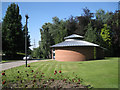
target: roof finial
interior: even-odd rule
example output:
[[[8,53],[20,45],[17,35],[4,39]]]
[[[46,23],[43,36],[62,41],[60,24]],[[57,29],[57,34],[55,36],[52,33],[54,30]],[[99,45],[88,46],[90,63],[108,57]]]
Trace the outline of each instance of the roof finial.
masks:
[[[84,37],[76,34],[72,34],[72,35],[66,37],[63,39],[83,39]]]

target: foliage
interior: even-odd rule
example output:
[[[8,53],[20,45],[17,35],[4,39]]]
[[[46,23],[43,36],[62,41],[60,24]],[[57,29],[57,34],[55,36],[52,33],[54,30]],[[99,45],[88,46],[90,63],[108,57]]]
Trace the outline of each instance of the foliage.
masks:
[[[6,56],[12,59],[13,59],[17,52],[21,52],[24,53],[24,46],[25,48],[24,43],[24,33],[22,29],[22,25],[21,20],[22,18],[20,14],[19,13],[19,6],[14,3],[12,3],[7,9],[5,16],[3,19],[2,26],[2,44],[3,48],[2,46],[3,54],[4,52]],[[27,43],[30,44],[30,42]],[[30,37],[29,35],[28,37]]]
[[[33,48],[32,55],[33,58],[37,58],[38,59],[43,58],[41,56],[42,52],[40,47],[36,47],[38,48]]]
[[[0,54],[2,54],[2,23],[0,21]]]
[[[51,45],[59,43],[63,41],[65,36],[66,36],[67,32],[66,26],[66,22],[63,20],[58,21],[60,20],[56,17],[54,17],[53,20],[53,24],[51,23],[45,23],[42,27],[42,29],[40,29],[41,36],[41,40],[40,47],[42,52],[41,56],[43,57],[41,58],[51,58],[51,48],[50,47]]]
[[[107,45],[104,47],[108,48],[106,47],[111,47],[112,43],[111,45],[111,36],[110,27],[106,24],[104,24],[104,28],[101,29],[101,35],[104,41],[105,41],[105,45]]]
[[[76,28],[77,30],[77,23],[78,21],[76,17],[75,19],[72,15],[66,22],[67,34],[67,36],[73,34],[73,33],[77,33]]]
[[[89,23],[87,29],[86,33],[85,34],[85,40],[90,42],[95,43],[97,42],[97,37],[96,28],[94,29],[91,24],[92,23]]]
[[[101,22],[106,23],[109,21],[112,16],[112,12],[106,12],[102,9],[98,9],[100,10],[97,10],[95,16],[96,14],[96,19]]]
[[[3,46],[2,44],[3,48],[3,51],[7,56],[12,55],[12,56],[16,54],[17,51],[20,51],[17,49],[21,47],[21,44],[19,44],[23,42],[20,42],[22,37],[21,34],[22,36],[22,28],[21,19],[21,15],[19,15],[19,9],[18,5],[17,5],[13,3],[14,4],[11,4],[8,8],[6,12],[6,14],[3,20],[2,27],[2,37],[3,43],[2,41]]]
[[[116,11],[115,13],[111,12],[105,12],[104,10],[100,9],[96,11],[96,14],[93,14],[88,8],[83,8],[83,14],[80,15],[82,16],[75,16],[77,17],[70,16],[70,18],[63,20],[61,20],[57,17],[53,17],[53,23],[48,23],[44,24],[40,32],[41,32],[41,45],[40,47],[43,53],[43,54],[39,55],[44,58],[50,58],[51,52],[50,45],[51,46],[60,42],[64,41],[64,37],[72,34],[76,34],[81,35],[85,37],[84,39],[90,42],[95,43],[101,46],[102,47],[107,48],[109,51],[106,53],[111,53],[111,56],[119,56],[119,54],[117,53],[120,47],[120,28],[117,27],[119,27],[120,11]],[[93,16],[95,15],[95,17]],[[48,51],[49,49],[50,51]],[[46,43],[48,44],[45,44]]]
[[[42,53],[41,57],[42,56],[44,58],[50,58],[51,57],[50,52],[51,52],[50,47],[52,42],[53,44],[53,38],[52,40],[51,35],[49,31],[50,29],[51,24],[49,23],[44,23],[46,24],[42,26],[42,29],[40,29],[41,35],[41,39],[42,43],[41,41],[40,46]]]
[[[102,37],[101,36],[98,30],[94,25],[95,21],[91,22],[90,22],[86,28],[87,30],[85,34],[85,36],[84,40],[97,44],[101,46],[102,47],[104,47],[104,43],[105,44]]]
[[[66,22],[63,20],[59,20],[59,18],[57,17],[53,17],[53,24],[51,25],[50,32],[54,40],[55,45],[56,44],[59,43],[63,41],[65,36],[66,36],[67,31],[66,26]]]
[[[75,32],[77,33],[75,34],[78,34],[84,36],[86,31],[87,31],[86,26],[89,25],[87,24],[91,22],[91,18],[93,17],[93,13],[91,13],[89,9],[86,7],[87,8],[83,8],[83,14],[80,16],[76,17],[78,21],[77,26],[77,28]]]
[[[27,29],[27,54],[31,54],[31,49],[28,47],[32,46],[30,44],[30,36],[28,31],[28,27]],[[23,39],[22,39],[24,42],[21,44],[23,44],[23,48],[22,46],[23,50],[22,52],[24,52],[25,54],[25,30],[26,24],[23,28]]]
[[[112,36],[112,44],[113,52],[113,56],[120,56],[119,52],[120,48],[120,10],[116,11],[115,12],[112,16],[112,18],[110,18],[108,24],[111,28]]]

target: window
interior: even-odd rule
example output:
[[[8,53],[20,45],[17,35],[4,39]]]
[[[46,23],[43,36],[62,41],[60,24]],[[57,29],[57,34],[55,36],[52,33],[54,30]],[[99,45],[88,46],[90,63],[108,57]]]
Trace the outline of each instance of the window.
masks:
[[[55,59],[55,48],[53,48],[53,59]]]

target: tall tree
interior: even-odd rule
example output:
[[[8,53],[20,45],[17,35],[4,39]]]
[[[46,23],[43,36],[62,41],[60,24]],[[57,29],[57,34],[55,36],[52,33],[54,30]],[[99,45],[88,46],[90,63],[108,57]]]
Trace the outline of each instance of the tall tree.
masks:
[[[53,41],[49,32],[49,28],[51,24],[49,23],[44,23],[46,24],[42,26],[42,29],[40,29],[41,35],[41,43],[40,47],[42,52],[42,57],[45,58],[51,58],[51,49],[50,51],[51,42]]]
[[[105,47],[103,46],[104,44],[104,42],[101,36],[96,27],[94,27],[94,23],[92,23],[90,22],[87,27],[86,29],[88,30],[86,31],[84,40],[97,44],[101,46],[101,47]]]
[[[119,26],[120,16],[120,11],[116,11],[115,13],[111,12],[105,12],[105,11],[101,9],[97,10],[95,15],[96,17],[97,18],[93,18],[94,16],[94,14],[90,12],[91,11],[87,8],[84,8],[83,11],[84,12],[81,16],[77,16],[75,17],[71,16],[68,20],[61,20],[57,17],[53,17],[53,23],[49,23],[49,25],[42,25],[45,27],[42,27],[41,32],[41,41],[43,42],[47,42],[47,39],[45,38],[48,38],[47,36],[50,35],[49,38],[49,46],[55,44],[62,42],[64,39],[64,37],[70,35],[74,33],[84,36],[85,36],[85,40],[98,44],[103,47],[108,49],[111,54],[111,55],[118,56],[119,56],[118,53],[117,53],[120,48],[120,30]],[[47,47],[47,44],[43,43],[41,45],[45,53],[45,50],[49,50],[44,47]],[[45,56],[47,55],[42,55]],[[111,53],[112,52],[114,53]]]
[[[95,29],[94,29],[91,24],[92,23],[89,23],[87,29],[87,30],[85,34],[85,40],[93,43],[96,43],[97,39],[96,27]]]
[[[43,54],[41,48],[41,41],[39,41],[39,47],[35,48],[34,47],[31,54],[33,58],[39,58],[37,59],[44,58],[42,56]]]
[[[101,29],[101,35],[103,39],[106,43],[105,47],[111,47],[112,43],[111,38],[111,34],[110,27],[106,24],[104,24],[104,28]]]
[[[66,21],[67,25],[67,35],[70,35],[74,33],[78,33],[76,32],[75,32],[77,28],[77,24],[78,20],[72,16]]]
[[[116,56],[120,56],[119,52],[120,48],[120,10],[117,11],[116,10],[112,17],[111,21],[112,22],[108,24],[111,26],[112,36],[112,41],[113,55]]]
[[[0,54],[2,54],[2,23],[0,21]]]
[[[22,28],[21,19],[22,18],[20,14],[19,13],[19,6],[14,3],[10,5],[7,9],[6,14],[3,20],[2,27],[2,42],[3,40],[2,44],[3,48],[2,48],[4,53],[8,56],[12,56],[13,57],[16,53],[17,52],[21,51],[21,46],[22,48],[21,44],[22,46],[21,42],[20,42],[23,36]]]
[[[88,18],[88,20],[89,20],[94,17],[94,14],[90,12],[90,10],[86,7],[84,8],[83,9],[83,13],[84,11],[83,16],[86,16],[84,17]]]
[[[30,44],[30,36],[28,31],[28,27],[27,29],[27,50],[28,52],[26,53],[30,54],[31,52],[30,53],[30,48],[28,47],[32,46]],[[23,43],[22,47],[23,49],[22,50],[24,51],[21,51],[25,53],[25,27],[27,26],[24,26],[23,29],[23,38],[21,42],[23,42],[22,45]]]
[[[63,20],[59,20],[59,18],[57,17],[53,17],[53,23],[45,23],[42,27],[42,29],[40,29],[41,37],[41,42],[40,46],[42,53],[43,54],[41,54],[43,58],[50,58],[51,56],[51,51],[50,47],[51,45],[59,43],[63,41],[65,36],[67,36],[67,27],[66,29],[67,22]]]
[[[97,20],[104,23],[105,24],[106,23],[107,24],[111,18],[113,13],[111,12],[106,12],[102,9],[98,9],[100,10],[97,10],[95,15]]]
[[[106,53],[107,56],[111,56],[113,52],[113,48],[111,47],[112,45],[112,38],[110,37],[112,37],[111,33],[110,26],[109,26],[106,24],[103,25],[105,26],[101,29],[101,33],[100,33],[102,37],[102,39],[103,39],[105,43],[104,42],[104,47],[108,49]]]
[[[57,17],[53,17],[53,23],[50,28],[50,32],[53,38],[54,38],[54,42],[55,44],[59,43],[63,41],[65,36],[66,36],[67,32],[67,28],[66,27],[67,23],[63,20],[59,20],[59,18]]]
[[[89,9],[87,7],[83,9],[83,13],[84,12],[81,16],[77,17],[78,21],[77,28],[75,32],[78,34],[82,35],[82,37],[83,35],[84,37],[86,30],[87,32],[86,27],[88,24],[88,22],[89,24],[93,16],[93,12],[92,14]]]

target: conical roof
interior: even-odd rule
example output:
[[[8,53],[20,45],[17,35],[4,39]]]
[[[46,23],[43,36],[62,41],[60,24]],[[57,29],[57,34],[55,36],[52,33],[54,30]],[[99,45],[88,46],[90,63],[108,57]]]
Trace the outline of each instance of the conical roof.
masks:
[[[99,45],[86,41],[80,39],[81,38],[83,38],[83,36],[78,35],[75,34],[65,37],[66,40],[60,43],[56,44],[50,47],[64,47],[77,46],[87,46],[100,47]],[[78,39],[78,38],[79,38],[79,39]]]
[[[74,34],[71,35],[63,38],[66,39],[83,39],[83,36],[78,35]]]
[[[81,40],[68,40],[63,42],[62,42],[52,46],[50,47],[61,47],[74,46],[92,46],[99,47],[99,45],[85,41]]]

